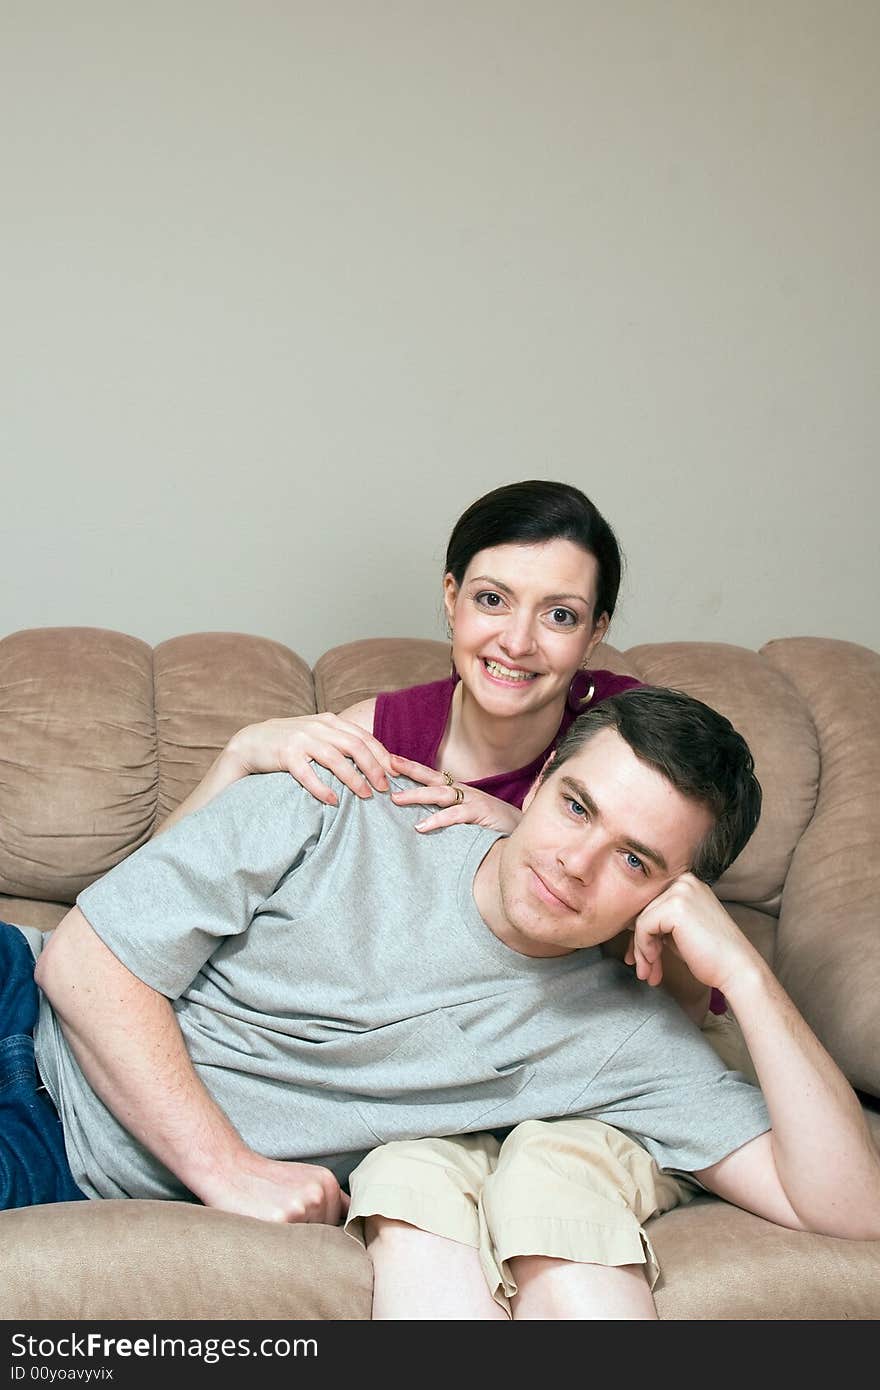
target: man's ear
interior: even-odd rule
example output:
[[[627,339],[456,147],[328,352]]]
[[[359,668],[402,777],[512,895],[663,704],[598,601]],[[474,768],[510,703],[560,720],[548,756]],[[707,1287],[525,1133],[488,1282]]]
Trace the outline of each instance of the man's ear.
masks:
[[[545,778],[550,772],[556,756],[554,750],[548,757],[525,796],[522,806],[523,812],[527,811]]]

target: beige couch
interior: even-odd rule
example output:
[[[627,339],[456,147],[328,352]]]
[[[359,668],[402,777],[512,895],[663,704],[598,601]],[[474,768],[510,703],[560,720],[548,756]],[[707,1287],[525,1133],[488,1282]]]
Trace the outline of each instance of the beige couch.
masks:
[[[379,690],[437,678],[448,671],[449,649],[439,642],[375,639],[328,650],[313,670],[291,650],[270,640],[235,634],[199,634],[175,638],[155,648],[116,632],[72,628],[23,631],[0,642],[0,917],[49,930],[81,889],[140,845],[203,774],[216,752],[239,726],[273,716],[342,708]],[[807,638],[771,641],[758,652],[721,644],[670,643],[599,652],[607,666],[689,691],[727,713],[751,743],[765,794],[763,821],[749,846],[719,886],[719,894],[768,960],[863,1099],[875,1125],[880,1091],[880,655],[854,644]],[[338,1229],[314,1226],[277,1227],[184,1203],[106,1201],[0,1213],[0,1318],[368,1319],[372,1275],[365,1253]],[[662,1319],[863,1319],[880,1317],[880,1245],[787,1232],[712,1198],[655,1219],[650,1230],[664,1271],[655,1295]]]

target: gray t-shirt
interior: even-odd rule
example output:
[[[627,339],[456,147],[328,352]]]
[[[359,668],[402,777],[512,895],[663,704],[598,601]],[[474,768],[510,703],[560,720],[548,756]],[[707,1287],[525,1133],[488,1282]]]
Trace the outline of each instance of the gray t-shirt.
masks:
[[[396,807],[385,794],[362,801],[321,768],[316,770],[340,795],[335,809],[316,801],[285,773],[246,778],[146,846],[80,895],[77,903],[99,937],[129,970],[171,1000],[197,1074],[249,1146],[266,1157],[323,1163],[343,1182],[368,1150],[387,1140],[506,1128],[526,1119],[578,1115],[602,1119],[639,1139],[662,1167],[688,1172],[708,1166],[770,1127],[761,1091],[728,1070],[672,1000],[593,948],[549,960],[520,955],[497,939],[479,916],[471,890],[476,869],[498,835],[477,826],[456,826],[423,837],[412,828],[425,809]],[[121,1127],[87,1084],[45,999],[36,1040],[39,1066],[63,1119],[69,1161],[77,1184],[91,1197],[188,1197],[178,1180]]]

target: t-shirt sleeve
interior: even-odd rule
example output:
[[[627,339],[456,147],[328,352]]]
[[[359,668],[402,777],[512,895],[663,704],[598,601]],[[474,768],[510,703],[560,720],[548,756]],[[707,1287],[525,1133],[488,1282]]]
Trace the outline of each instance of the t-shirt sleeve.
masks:
[[[134,975],[172,1000],[187,988],[223,938],[245,933],[260,907],[313,849],[335,809],[316,800],[285,772],[244,778],[133,854],[80,894],[76,903],[100,939]],[[316,770],[339,791],[339,784],[321,768]]]
[[[571,1112],[586,1114],[623,1130],[642,1143],[661,1168],[691,1173],[710,1166],[772,1127],[763,1093],[740,1073],[728,1070],[695,1025],[669,1000],[669,1007],[653,1011],[623,1047],[619,1049],[571,1107]]]

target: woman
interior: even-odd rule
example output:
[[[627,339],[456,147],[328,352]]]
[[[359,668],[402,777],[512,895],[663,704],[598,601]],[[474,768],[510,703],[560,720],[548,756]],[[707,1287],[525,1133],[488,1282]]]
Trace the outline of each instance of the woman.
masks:
[[[433,793],[423,801],[451,808],[429,826],[478,818],[511,829],[527,789],[558,736],[585,704],[639,683],[631,678],[582,670],[607,630],[615,606],[620,579],[620,556],[614,533],[591,502],[577,488],[540,480],[502,487],[477,500],[460,518],[449,539],[444,576],[444,600],[452,639],[453,675],[447,680],[362,701],[342,712],[272,720],[240,730],[223,750],[199,786],[168,818],[163,829],[212,799],[229,784],[250,773],[287,770],[318,799],[334,805],[336,795],[313,773],[311,762],[321,763],[361,797],[387,791],[393,753],[423,763],[423,778]],[[440,768],[455,767],[455,781],[465,785],[465,810]]]
[[[390,794],[398,804],[424,803],[436,808],[417,825],[422,832],[464,820],[510,832],[517,823],[525,794],[558,740],[582,708],[639,683],[603,670],[586,670],[591,654],[607,632],[617,599],[622,566],[612,528],[579,489],[559,482],[525,481],[496,489],[472,503],[455,525],[447,548],[443,595],[452,643],[453,673],[448,679],[364,700],[341,713],[269,721],[236,734],[199,786],[166,823],[166,827],[246,774],[287,769],[309,792],[331,805],[337,795],[316,776],[311,763],[320,763],[360,797],[388,791],[387,773],[404,775],[423,785]],[[507,1316],[515,1284],[508,1261],[489,1295],[475,1236],[476,1204],[467,1230],[429,1215],[419,1228],[421,1206],[388,1194],[442,1170],[441,1186],[456,1163],[476,1192],[491,1137],[463,1136],[450,1140],[421,1140],[377,1150],[353,1176],[349,1227],[364,1218],[384,1317],[430,1315],[405,1311],[415,1269],[435,1268],[438,1277],[427,1294],[428,1307],[444,1291],[453,1293],[447,1316],[462,1317],[462,1301],[484,1317]],[[704,1018],[710,994],[678,960],[664,958],[664,984],[695,1019]],[[633,1169],[648,1157],[639,1146],[610,1130],[618,1160]],[[591,1259],[576,1247],[551,1246],[545,1252],[557,1263]],[[530,1266],[521,1266],[519,1295],[542,1305],[529,1288]],[[584,1264],[574,1268],[575,1296]]]

